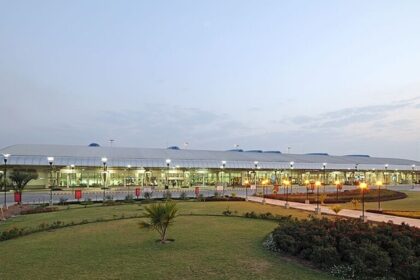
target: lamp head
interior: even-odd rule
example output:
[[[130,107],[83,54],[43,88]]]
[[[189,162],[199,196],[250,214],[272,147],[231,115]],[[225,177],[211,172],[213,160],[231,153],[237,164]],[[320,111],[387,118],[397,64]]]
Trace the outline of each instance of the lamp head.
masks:
[[[382,181],[378,181],[377,180],[376,185],[379,187],[383,185]]]
[[[165,163],[166,161],[166,164],[170,164],[171,162],[171,160],[170,159],[166,159]]]
[[[339,185],[340,183],[339,179],[338,181],[337,179],[335,182],[335,185]]]
[[[3,156],[6,160],[7,159],[10,157],[10,154],[3,154]]]
[[[367,189],[368,186],[367,185],[365,182],[363,182],[359,184],[359,188],[363,190],[366,189]]]
[[[316,187],[320,187],[321,186],[321,182],[320,181],[316,181],[315,184]]]
[[[54,161],[54,157],[50,157],[52,156],[48,157],[47,158],[48,161],[51,165]]]
[[[127,168],[131,168],[131,165],[129,164],[128,163]]]
[[[305,182],[305,185],[307,185],[311,182],[309,180],[305,180],[304,184]]]

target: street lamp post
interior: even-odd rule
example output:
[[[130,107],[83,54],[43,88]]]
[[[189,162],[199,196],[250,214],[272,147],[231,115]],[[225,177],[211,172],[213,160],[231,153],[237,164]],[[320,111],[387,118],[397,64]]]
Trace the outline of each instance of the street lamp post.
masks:
[[[51,207],[53,205],[53,201],[52,194],[54,185],[53,172],[53,167],[54,157],[47,157],[48,163],[49,161],[50,171],[50,199],[49,203]]]
[[[339,195],[339,190],[342,186],[340,181],[338,180],[335,181],[336,189],[336,200],[338,203]]]
[[[377,181],[376,183],[378,191],[378,210],[381,211],[382,211],[381,206],[381,188],[383,184],[382,181]]]
[[[249,181],[247,180],[246,179],[244,183],[245,189],[245,200],[248,201],[248,191],[247,190],[249,186]]]
[[[257,175],[258,163],[259,163],[258,161],[254,161],[254,170],[255,168],[254,173],[255,189],[255,194],[259,193],[258,192],[257,183]]]
[[[4,160],[4,170],[3,179],[4,197],[4,209],[7,209],[7,163],[8,159],[10,156],[10,154],[3,154]]]
[[[309,188],[310,182],[309,180],[305,180],[305,183],[304,181],[306,188],[306,197],[305,204],[309,204]]]
[[[107,170],[107,160],[109,160],[105,157],[102,157],[101,162],[102,160],[103,168],[103,202],[105,202],[105,198],[106,194],[105,190],[106,190]]]
[[[326,173],[326,169],[327,163],[324,162],[322,166],[323,172],[323,178],[324,190],[324,194],[326,191],[326,186],[327,182]]]
[[[289,185],[291,185],[291,182],[288,180],[284,180],[284,182],[283,182],[285,186],[286,190],[286,200],[285,207],[286,209],[289,208],[288,195],[289,191],[288,193]]]
[[[362,216],[360,217],[363,222],[365,222],[367,221],[367,217],[365,215],[365,191],[367,188],[368,187],[366,183],[364,182],[363,182],[359,184],[360,190],[361,188],[362,198]]]
[[[385,181],[384,183],[386,186],[388,179],[387,181],[388,173],[387,171],[389,166],[388,164],[385,164],[384,180]]]
[[[221,163],[223,164],[220,166],[221,170],[221,174],[220,178],[221,176],[222,191],[222,195],[224,198],[224,191],[225,193],[223,178],[224,180],[224,169],[226,165],[226,161],[222,161]],[[230,179],[229,177],[228,179]]]
[[[292,174],[294,166],[294,162],[292,160],[290,163],[290,176],[289,180],[291,184],[293,181],[293,172]]]
[[[268,180],[266,179],[265,178],[262,182],[263,188],[263,193],[262,204],[265,204],[266,200],[265,201],[266,189],[266,185],[268,184]]]
[[[412,167],[412,186],[413,190],[415,186],[415,177],[414,179],[415,175],[415,164],[413,164]]]
[[[168,189],[169,187],[169,174],[171,159],[166,159],[166,168],[167,166],[166,178],[165,189]]]
[[[315,210],[315,212],[317,215],[321,214],[321,211],[319,203],[319,189],[321,185],[321,182],[320,181],[316,181],[315,184],[316,189],[317,187],[317,206]]]

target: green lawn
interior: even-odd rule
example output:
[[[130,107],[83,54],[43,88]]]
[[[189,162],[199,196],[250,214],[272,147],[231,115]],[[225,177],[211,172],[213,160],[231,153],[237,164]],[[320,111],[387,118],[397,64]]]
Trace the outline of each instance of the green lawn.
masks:
[[[175,238],[175,242],[163,245],[154,241],[158,238],[157,233],[138,227],[139,219],[123,220],[70,227],[48,232],[38,233],[0,243],[0,279],[44,279],[48,278],[69,279],[283,279],[331,279],[327,275],[268,252],[261,246],[265,236],[276,227],[276,222],[271,221],[230,217],[216,217],[180,216],[169,232],[169,238]],[[139,213],[139,205],[125,205],[116,207],[90,207],[86,209],[78,209],[66,210],[54,213],[30,215],[12,220],[1,227],[8,227],[15,223],[26,226],[37,225],[40,221],[61,220],[75,221],[81,216],[90,218],[111,217],[116,213]],[[179,204],[182,213],[212,213],[219,214],[229,206],[231,211],[245,212],[249,211],[264,212],[269,211],[276,214],[292,214],[303,218],[307,213],[294,210],[288,210],[277,207],[241,202],[228,203],[224,202],[198,203],[186,202]]]
[[[406,193],[408,197],[404,199],[400,199],[396,200],[381,202],[381,206],[383,210],[395,210],[416,211],[420,211],[420,192],[416,191],[402,191],[402,192]],[[365,204],[366,209],[378,210],[378,203],[376,202],[370,202]],[[353,207],[351,203],[342,204],[344,208],[353,209]],[[360,209],[361,205],[359,205]]]
[[[85,219],[89,221],[95,220],[99,218],[109,219],[123,214],[126,216],[131,216],[142,213],[145,204],[127,204],[116,206],[101,206],[101,204],[90,205],[86,210],[83,206],[77,205],[72,205],[68,211],[66,206],[61,206],[60,211],[43,214],[35,214],[19,216],[0,224],[0,231],[13,227],[35,227],[44,222],[50,223],[59,220],[67,223],[72,221],[77,222]],[[310,212],[290,209],[285,209],[281,207],[247,202],[179,202],[180,214],[222,214],[223,211],[229,208],[232,211],[237,211],[237,215],[241,215],[247,212],[253,211],[260,213],[270,212],[274,215],[292,215],[301,218],[306,218]]]

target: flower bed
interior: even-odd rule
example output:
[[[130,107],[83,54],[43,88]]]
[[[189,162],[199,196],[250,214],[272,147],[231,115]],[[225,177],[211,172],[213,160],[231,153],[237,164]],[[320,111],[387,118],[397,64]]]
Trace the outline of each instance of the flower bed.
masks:
[[[341,219],[337,221],[313,218],[306,220],[299,220],[288,217],[282,219],[279,225],[265,242],[265,246],[270,250],[289,254],[310,262],[314,265],[331,273],[341,279],[419,279],[420,271],[420,230],[406,225],[382,224],[371,224],[352,219]]]
[[[324,194],[320,194],[320,196],[325,195],[324,203],[328,204],[331,203],[345,203],[350,202],[354,199],[361,200],[361,194],[360,190],[354,190],[339,192],[338,201],[337,199],[337,195],[335,192],[331,192]],[[406,194],[401,192],[390,190],[381,190],[381,201],[385,201],[401,199],[408,197]],[[287,195],[289,201],[304,203],[307,198],[306,193],[296,193]],[[374,202],[378,200],[378,192],[375,188],[374,190],[368,190],[365,194],[365,202]],[[272,194],[264,196],[267,198],[282,200],[286,200],[286,194]],[[309,199],[310,203],[316,203],[317,198],[316,193],[309,193]]]

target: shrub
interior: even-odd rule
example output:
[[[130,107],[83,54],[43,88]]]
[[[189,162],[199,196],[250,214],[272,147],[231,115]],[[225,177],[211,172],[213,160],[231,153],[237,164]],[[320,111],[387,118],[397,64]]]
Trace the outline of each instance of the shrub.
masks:
[[[79,203],[85,207],[83,208],[87,208],[87,206],[93,204],[92,200],[89,198],[86,199],[85,197],[85,200],[83,202]]]
[[[249,218],[256,218],[259,216],[253,211],[251,212],[246,212],[244,215],[244,217]]]
[[[67,203],[68,199],[69,198],[61,197],[59,199],[59,205],[65,205]]]
[[[184,191],[182,193],[181,191],[179,198],[182,200],[184,200],[188,199],[187,193]]]
[[[203,194],[199,194],[197,197],[197,201],[203,202],[207,200],[206,199]]]
[[[164,192],[163,195],[164,200],[170,200],[172,197],[172,193],[168,190]]]
[[[356,199],[352,199],[351,202],[353,206],[354,209],[357,209],[360,202],[360,201]]]
[[[125,197],[124,201],[127,203],[131,203],[134,202],[134,196],[131,194],[127,194]]]
[[[266,247],[271,250],[284,252],[309,261],[320,268],[329,271],[334,275],[342,279],[417,279],[420,272],[420,230],[406,225],[396,225],[383,223],[372,225],[355,219],[347,220],[342,219],[337,221],[313,218],[305,220],[299,220],[288,217],[282,217],[279,224],[272,234],[272,239]],[[246,214],[251,217],[251,213]]]
[[[232,192],[231,195],[232,198],[234,198],[238,195],[234,192]]]
[[[151,192],[144,192],[144,195],[143,193],[145,200],[151,200],[151,199],[153,195],[153,193]]]
[[[226,210],[222,212],[223,214],[223,215],[227,216],[231,216],[232,214],[232,210],[231,212],[228,206]]]
[[[24,210],[20,213],[23,215],[31,214],[42,213],[46,213],[51,212],[58,211],[58,208],[56,207],[46,207],[42,205],[41,206],[37,206],[37,207],[25,210]]]

